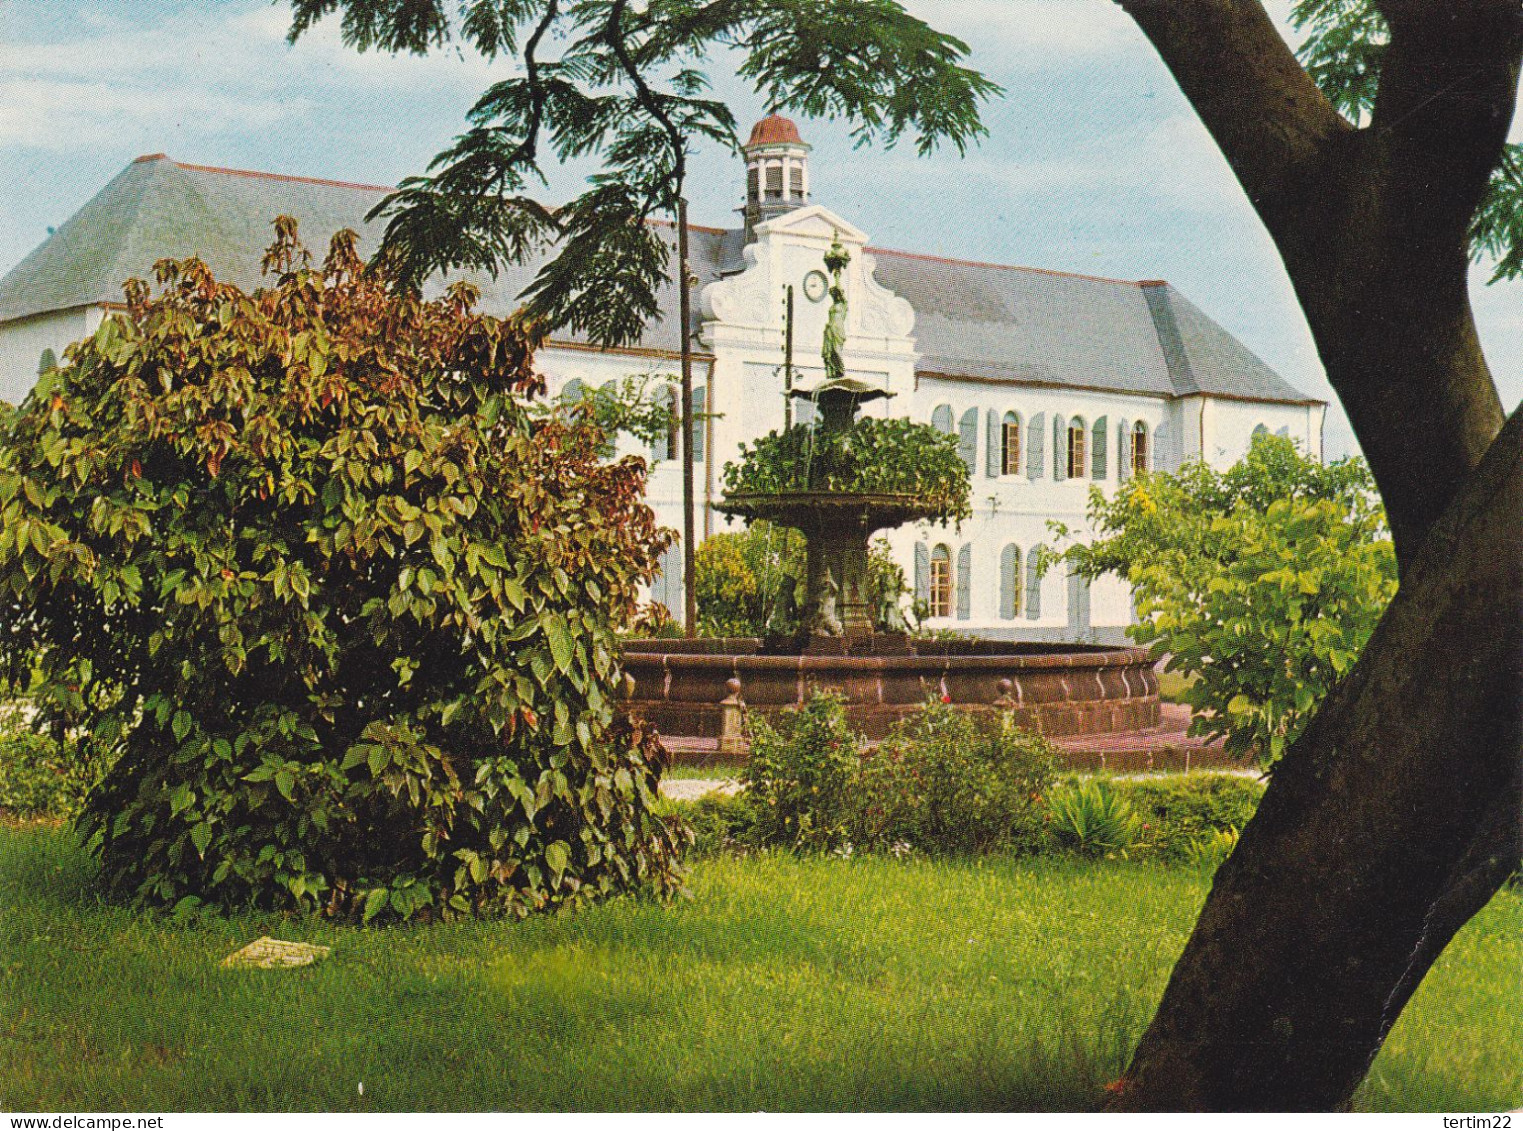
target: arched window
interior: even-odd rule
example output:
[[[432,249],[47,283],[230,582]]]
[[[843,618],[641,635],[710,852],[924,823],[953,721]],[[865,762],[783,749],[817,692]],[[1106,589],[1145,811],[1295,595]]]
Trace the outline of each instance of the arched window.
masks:
[[[560,401],[563,406],[573,407],[580,403],[586,395],[584,383],[578,379],[572,379],[563,387],[560,397]]]
[[[929,614],[932,617],[948,617],[952,616],[953,594],[952,562],[949,548],[944,544],[938,544],[932,549],[930,559]]]
[[[1011,620],[1019,617],[1022,607],[1022,591],[1023,587],[1021,551],[1018,545],[1009,544],[1004,547],[1001,556],[1000,583],[1000,615],[1002,619]]]
[[[41,353],[38,372],[39,376],[44,373],[57,368],[57,359],[54,350],[50,348],[45,348]]]
[[[1001,475],[1017,475],[1021,473],[1021,422],[1017,413],[1007,412],[1004,416],[1002,426],[1002,450]]]
[[[1068,429],[1068,445],[1067,477],[1073,479],[1082,478],[1086,475],[1088,429],[1083,419],[1075,417],[1070,423]]]
[[[1145,474],[1149,469],[1150,450],[1148,427],[1144,421],[1136,421],[1132,427],[1130,461],[1132,474]]]
[[[1260,423],[1252,430],[1251,440],[1256,440],[1260,437],[1269,435],[1269,430],[1266,424]]]
[[[935,407],[931,417],[932,426],[938,431],[948,434],[954,433],[953,412],[950,405],[943,404]]]

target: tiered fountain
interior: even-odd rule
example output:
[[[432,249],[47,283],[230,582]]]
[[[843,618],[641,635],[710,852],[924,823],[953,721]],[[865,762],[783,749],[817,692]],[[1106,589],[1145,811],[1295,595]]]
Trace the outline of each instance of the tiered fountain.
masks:
[[[801,530],[807,546],[806,598],[798,616],[764,638],[633,641],[626,645],[625,668],[635,681],[632,703],[666,736],[717,740],[741,701],[749,710],[768,713],[801,703],[814,686],[843,692],[854,724],[876,738],[935,694],[972,710],[1010,710],[1020,723],[1053,737],[1131,731],[1158,725],[1158,684],[1146,649],[1030,644],[969,639],[930,641],[910,638],[894,602],[875,608],[867,583],[870,538],[878,531],[921,520],[949,518],[955,509],[945,490],[922,488],[915,468],[883,468],[862,454],[878,425],[908,432],[925,426],[855,419],[861,405],[893,394],[845,376],[842,358],[846,303],[841,277],[848,255],[837,243],[824,260],[834,279],[822,353],[827,378],[813,390],[792,393],[815,403],[815,421],[762,441],[789,462],[780,476],[747,475],[744,461],[719,509],[735,517],[773,522]]]

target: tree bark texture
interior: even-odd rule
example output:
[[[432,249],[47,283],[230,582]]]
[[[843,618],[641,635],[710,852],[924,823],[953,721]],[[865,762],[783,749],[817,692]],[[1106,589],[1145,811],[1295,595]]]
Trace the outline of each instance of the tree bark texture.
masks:
[[[1523,807],[1523,559],[1517,540],[1523,525],[1523,417],[1516,414],[1431,534],[1360,661],[1280,764],[1234,855],[1219,870],[1210,896],[1112,1106],[1127,1110],[1331,1110],[1346,1105],[1399,1013],[1438,953],[1518,865]]]
[[[1468,295],[1467,229],[1502,150],[1516,105],[1523,34],[1521,0],[1376,0],[1392,30],[1371,122],[1359,129],[1329,104],[1283,42],[1258,0],[1118,0],[1149,37],[1223,152],[1279,249],[1324,363],[1382,492],[1402,573],[1402,587],[1359,663],[1278,766],[1258,814],[1223,869],[1112,1105],[1131,1110],[1335,1109],[1347,1104],[1404,1004],[1442,948],[1518,865],[1523,794],[1523,421],[1507,423],[1476,333]]]
[[[1257,0],[1118,0],[1148,36],[1220,147],[1281,253],[1329,377],[1349,417],[1385,502],[1402,568],[1502,425],[1503,411],[1474,326],[1468,295],[1467,227],[1500,157],[1515,108],[1523,46],[1523,5],[1516,0],[1384,0],[1392,32],[1372,123],[1358,130],[1335,110],[1298,63]]]

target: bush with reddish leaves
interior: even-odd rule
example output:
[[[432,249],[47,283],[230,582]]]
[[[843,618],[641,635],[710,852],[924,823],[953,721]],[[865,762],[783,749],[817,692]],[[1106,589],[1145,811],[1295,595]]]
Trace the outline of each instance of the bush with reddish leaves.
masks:
[[[197,901],[388,918],[540,909],[627,890],[674,891],[682,829],[653,810],[660,751],[649,736],[616,720],[620,629],[631,621],[668,539],[644,502],[644,461],[600,459],[605,437],[582,415],[532,416],[534,327],[477,314],[466,286],[426,303],[358,260],[352,232],[337,236],[322,267],[310,270],[286,219],[265,263],[272,285],[251,295],[217,281],[198,260],[158,264],[159,295],[134,280],[125,312],[73,347],[0,430],[0,662],[13,680],[36,671],[39,718],[113,764],[81,817],[109,888],[155,906]]]

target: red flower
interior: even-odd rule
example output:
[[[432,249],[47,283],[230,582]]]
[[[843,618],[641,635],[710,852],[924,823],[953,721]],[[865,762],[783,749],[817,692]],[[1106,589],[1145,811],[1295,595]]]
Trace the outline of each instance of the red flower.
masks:
[[[952,700],[949,694],[943,693],[941,697],[941,702],[944,704],[950,704]]]

